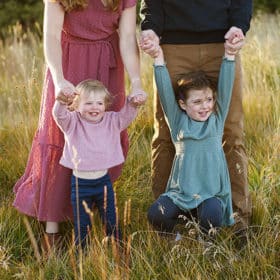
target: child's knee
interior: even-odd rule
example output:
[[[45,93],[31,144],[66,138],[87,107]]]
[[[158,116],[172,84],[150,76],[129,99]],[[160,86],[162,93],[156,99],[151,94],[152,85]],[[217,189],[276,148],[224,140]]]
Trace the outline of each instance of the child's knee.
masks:
[[[148,210],[147,214],[147,218],[150,223],[153,224],[154,220],[156,220],[157,216],[158,218],[157,212],[158,212],[155,206],[155,203],[151,205]]]
[[[199,216],[200,223],[203,228],[208,230],[212,227],[221,227],[222,223],[222,219],[223,213],[222,206],[220,200],[217,198],[211,198],[205,201],[204,201],[202,206],[200,207]]]

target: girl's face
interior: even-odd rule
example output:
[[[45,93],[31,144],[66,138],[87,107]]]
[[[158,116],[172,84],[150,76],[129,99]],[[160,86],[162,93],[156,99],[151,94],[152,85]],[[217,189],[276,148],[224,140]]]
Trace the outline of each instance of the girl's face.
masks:
[[[81,116],[86,120],[90,122],[96,123],[100,122],[103,118],[105,113],[106,106],[105,105],[105,98],[104,93],[100,92],[93,92],[86,96],[82,95],[80,99],[79,105],[77,111],[80,112]]]
[[[215,100],[214,102],[213,92],[210,88],[200,89],[202,90],[191,89],[188,93],[188,97],[184,102],[183,100],[179,100],[179,104],[181,108],[185,111],[189,117],[196,121],[206,121],[214,110]]]

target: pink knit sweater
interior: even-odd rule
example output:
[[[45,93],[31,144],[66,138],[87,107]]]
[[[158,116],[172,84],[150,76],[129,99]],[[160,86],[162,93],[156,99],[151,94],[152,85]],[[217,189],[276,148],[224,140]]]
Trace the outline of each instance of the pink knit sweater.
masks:
[[[133,121],[137,114],[137,109],[131,105],[127,100],[121,111],[117,112],[110,111],[106,112],[102,120],[98,123],[93,123],[86,120],[81,117],[80,113],[74,111],[70,112],[65,105],[63,105],[56,101],[53,110],[53,115],[57,124],[64,133],[65,143],[62,156],[60,160],[60,164],[68,168],[83,171],[94,171],[107,169],[124,162],[124,158],[121,146],[120,137],[120,132],[129,126],[129,124]]]

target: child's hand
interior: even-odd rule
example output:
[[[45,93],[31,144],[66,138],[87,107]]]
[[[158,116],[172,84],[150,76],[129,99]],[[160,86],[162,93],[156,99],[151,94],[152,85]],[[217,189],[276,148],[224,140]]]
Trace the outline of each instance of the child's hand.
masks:
[[[225,47],[225,53],[228,55],[236,55],[241,48],[242,48],[245,43],[245,37],[242,30],[239,28],[232,26],[226,34],[225,37],[226,40],[224,45]]]
[[[63,81],[59,81],[55,86],[55,92],[56,100],[65,105],[71,104],[76,94],[75,92],[76,90],[73,84],[66,80],[61,80]]]
[[[128,96],[128,100],[131,105],[135,107],[138,107],[145,104],[147,98],[147,94],[142,90],[138,90],[138,91],[133,93]]]
[[[153,58],[154,58],[158,56],[159,46],[159,39],[157,35],[153,30],[149,29],[150,30],[146,30],[142,31],[140,39],[139,45],[142,50]]]

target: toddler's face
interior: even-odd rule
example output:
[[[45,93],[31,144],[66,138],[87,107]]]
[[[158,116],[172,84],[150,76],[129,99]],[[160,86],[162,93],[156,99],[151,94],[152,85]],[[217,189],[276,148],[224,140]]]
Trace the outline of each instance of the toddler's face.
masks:
[[[105,113],[105,101],[104,94],[100,92],[95,92],[93,93],[92,93],[88,96],[81,96],[80,102],[77,111],[79,111],[82,117],[86,120],[91,122],[96,123],[100,122],[103,118]]]
[[[206,88],[200,90],[192,89],[188,92],[188,96],[187,100],[183,101],[184,100],[179,100],[179,104],[181,108],[185,111],[186,111],[187,115],[194,120],[199,121],[206,121],[214,110],[215,100],[214,102],[213,92],[210,88]]]

